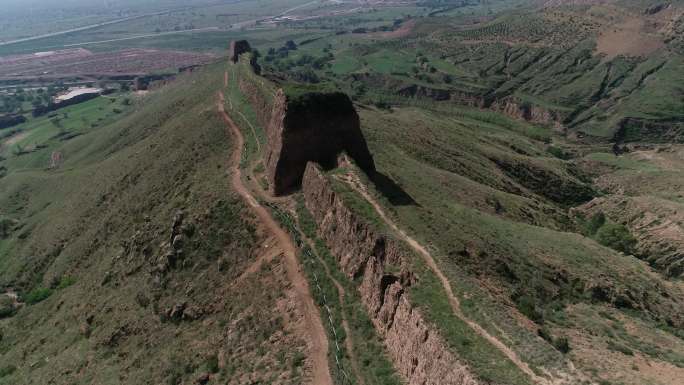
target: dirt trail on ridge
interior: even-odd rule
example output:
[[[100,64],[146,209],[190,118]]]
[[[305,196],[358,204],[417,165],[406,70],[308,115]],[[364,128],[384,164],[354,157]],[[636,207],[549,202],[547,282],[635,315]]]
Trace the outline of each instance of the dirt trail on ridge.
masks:
[[[359,381],[359,385],[366,385],[358,365],[359,360],[356,354],[352,340],[352,333],[347,319],[343,311],[339,311],[340,315],[341,323],[346,335],[344,342],[351,364],[355,378]],[[345,304],[346,292],[344,288],[333,276],[329,266],[316,251],[314,254],[324,269],[328,278],[335,286],[338,292],[338,298],[341,308],[344,308]],[[300,231],[301,236],[312,250],[316,250],[314,242],[302,232]]]
[[[448,279],[438,266],[435,260],[427,249],[397,226],[393,220],[387,216],[379,203],[366,191],[361,182],[356,175],[349,174],[339,178],[346,183],[361,195],[370,204],[385,223],[404,241],[421,256],[430,269],[438,278],[449,299],[453,311],[455,315],[469,326],[472,330],[485,339],[500,351],[522,371],[526,374],[537,384],[545,385],[564,384],[563,379],[553,380],[538,376],[515,352],[497,338],[492,335],[481,326],[464,315],[460,308],[460,301],[454,294]]]
[[[294,203],[291,197],[275,197],[269,194],[259,185],[255,168],[261,161],[256,159],[245,169],[247,182],[251,187],[251,191],[255,192],[259,198],[268,202],[278,204],[289,206],[289,210],[294,212]],[[352,339],[352,332],[344,312],[340,311],[340,315],[341,323],[347,337],[344,341],[345,346],[348,353],[355,378],[359,381],[359,385],[366,385],[358,364],[359,360],[355,352],[354,345]],[[346,295],[345,289],[333,276],[327,263],[322,259],[318,253],[314,252],[314,254],[323,267],[329,280],[334,284],[338,291],[338,300],[342,307],[344,307]],[[312,250],[316,250],[314,243],[306,234],[299,230],[300,235]],[[254,135],[258,145],[258,139],[255,132]],[[256,150],[260,152],[260,147]]]
[[[217,101],[217,109],[222,118],[236,139],[236,148],[230,160],[232,172],[231,182],[236,192],[243,198],[262,224],[273,234],[284,254],[284,260],[288,278],[292,284],[298,299],[298,305],[305,319],[306,333],[310,339],[311,344],[309,354],[313,365],[312,372],[312,383],[318,385],[333,385],[329,369],[327,356],[328,348],[328,341],[317,306],[314,302],[306,280],[302,273],[296,257],[296,249],[289,236],[282,230],[269,213],[254,197],[242,182],[241,173],[239,166],[244,146],[244,140],[241,131],[225,111],[224,106],[225,101],[223,93],[219,91]]]

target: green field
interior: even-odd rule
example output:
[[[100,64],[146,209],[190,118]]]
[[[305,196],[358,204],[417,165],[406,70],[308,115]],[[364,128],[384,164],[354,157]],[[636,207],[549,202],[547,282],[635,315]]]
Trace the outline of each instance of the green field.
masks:
[[[59,151],[67,141],[107,125],[120,118],[133,108],[130,104],[132,96],[123,94],[113,96],[101,97],[76,105],[67,107],[41,117],[31,119],[27,122],[11,128],[19,132],[13,137],[5,138],[3,144],[0,148],[0,156],[6,158],[5,166],[11,171],[15,171],[46,168],[50,165],[50,156],[53,151]]]

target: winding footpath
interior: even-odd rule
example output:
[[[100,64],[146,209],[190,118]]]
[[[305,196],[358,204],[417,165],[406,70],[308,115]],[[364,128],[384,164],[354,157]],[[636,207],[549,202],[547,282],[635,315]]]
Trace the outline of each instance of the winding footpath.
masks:
[[[480,325],[466,317],[460,309],[460,300],[455,296],[450,283],[448,279],[438,266],[435,260],[425,247],[397,226],[395,222],[387,216],[379,203],[363,188],[361,183],[355,175],[346,174],[348,176],[340,178],[357,192],[370,204],[385,223],[404,241],[421,256],[432,272],[437,276],[447,295],[454,314],[465,323],[474,331],[494,346],[501,352],[522,371],[532,379],[536,384],[545,385],[551,385],[556,383],[553,381],[539,376],[530,368],[528,364],[521,359],[516,352],[487,331]]]
[[[276,222],[266,208],[260,205],[242,181],[242,174],[239,166],[245,142],[240,129],[225,111],[224,105],[225,101],[223,93],[219,91],[217,101],[217,110],[235,138],[235,150],[231,158],[231,182],[234,189],[246,202],[262,224],[271,232],[278,244],[282,248],[287,275],[295,291],[297,299],[297,305],[304,317],[305,331],[310,339],[309,357],[312,363],[312,383],[318,385],[333,385],[328,364],[328,342],[325,330],[317,307],[310,292],[307,281],[303,275],[298,261],[296,257],[296,248],[289,236]]]

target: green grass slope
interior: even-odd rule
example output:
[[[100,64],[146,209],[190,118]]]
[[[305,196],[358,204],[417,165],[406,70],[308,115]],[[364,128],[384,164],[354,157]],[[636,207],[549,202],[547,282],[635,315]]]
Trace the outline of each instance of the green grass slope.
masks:
[[[391,204],[392,197],[378,185],[375,191],[403,227],[430,248],[461,298],[464,311],[494,335],[506,341],[537,370],[562,370],[568,357],[586,374],[596,380],[615,380],[615,376],[604,365],[591,360],[618,342],[660,364],[675,366],[675,372],[682,367],[682,282],[671,282],[634,256],[622,254],[582,235],[582,225],[566,209],[579,201],[573,191],[591,191],[589,178],[571,161],[559,160],[546,151],[548,145],[519,131],[515,122],[502,117],[499,122],[475,121],[460,110],[403,108],[387,112],[370,108],[361,110],[362,126],[380,171],[391,178],[414,200],[416,204]],[[613,364],[627,367],[618,377],[625,383],[644,381],[666,384],[662,377],[629,377],[631,359],[611,356]],[[618,336],[611,329],[619,318],[619,324],[640,325],[628,335]],[[593,311],[604,315],[591,318],[601,331],[593,332],[580,314]],[[515,173],[508,172],[501,159],[515,159]],[[470,351],[468,344],[456,345],[456,351]],[[451,323],[437,318],[435,322],[448,329]],[[659,338],[666,338],[668,348],[659,348]],[[530,178],[536,175],[542,183],[530,184]],[[662,336],[653,335],[648,328],[659,330]],[[591,192],[582,199],[592,199]],[[427,293],[418,298],[429,298]]]
[[[268,383],[277,378],[283,383],[301,383],[307,375],[304,344],[290,329],[296,318],[288,304],[284,269],[277,260],[265,264],[246,279],[237,279],[258,254],[261,235],[241,201],[230,190],[226,171],[232,144],[216,111],[215,97],[223,67],[214,66],[184,77],[144,98],[132,112],[114,122],[89,129],[80,136],[55,146],[64,154],[64,163],[56,170],[47,170],[42,160],[20,163],[11,156],[7,161],[9,171],[0,184],[0,214],[13,222],[11,228],[0,240],[0,286],[15,289],[24,305],[0,321],[0,383],[5,384],[120,384],[186,384],[208,373],[223,383],[240,383],[246,379]],[[42,157],[37,152],[22,157]]]

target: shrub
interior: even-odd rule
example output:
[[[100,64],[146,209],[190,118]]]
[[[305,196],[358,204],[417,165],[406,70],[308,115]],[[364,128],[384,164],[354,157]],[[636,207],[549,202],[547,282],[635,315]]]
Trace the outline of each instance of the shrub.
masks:
[[[538,335],[546,341],[551,344],[559,351],[564,354],[568,353],[570,350],[569,342],[566,337],[562,337],[554,338],[546,327],[542,327],[537,330]]]
[[[7,296],[0,296],[0,319],[12,316],[15,312],[15,308],[13,302],[11,298]]]
[[[625,253],[631,253],[636,243],[636,239],[632,236],[625,226],[618,224],[608,223],[610,224],[604,224],[596,233],[596,240],[603,245]]]
[[[57,286],[57,289],[64,289],[76,283],[76,279],[72,277],[68,276],[62,276]]]
[[[516,299],[516,303],[519,311],[531,320],[538,324],[543,324],[543,314],[539,310],[533,297],[526,295],[522,295]]]
[[[297,351],[299,352],[296,352],[293,358],[291,363],[292,369],[293,370],[302,366],[303,366],[306,356],[306,355],[301,352]]]
[[[566,354],[570,351],[569,340],[565,337],[560,337],[556,339],[555,339],[553,344],[556,349],[562,353]]]
[[[557,158],[561,159],[566,160],[571,158],[571,155],[565,152],[562,148],[556,147],[551,145],[547,148],[547,152]]]
[[[24,299],[27,304],[35,304],[44,300],[48,298],[52,293],[52,289],[48,288],[36,288],[27,294]]]
[[[586,235],[590,236],[594,236],[597,232],[606,222],[605,215],[601,212],[597,212],[599,213],[594,214],[591,218],[585,225],[584,231]]]
[[[553,338],[547,328],[543,327],[537,330],[537,334],[543,339],[548,342],[551,343],[553,342]]]
[[[632,356],[634,354],[632,350],[625,346],[619,343],[617,343],[611,340],[609,340],[607,344],[608,349],[619,352],[623,354]]]
[[[219,365],[217,356],[216,355],[212,355],[207,358],[207,359],[205,363],[207,370],[212,373],[218,373],[219,369]]]
[[[0,367],[0,378],[2,378],[10,375],[16,371],[16,367],[12,365],[8,365],[6,366]]]
[[[391,109],[391,105],[388,103],[384,101],[376,101],[373,103],[376,108],[380,109],[387,110]]]
[[[3,239],[9,237],[10,235],[14,230],[17,224],[18,223],[14,220],[6,217],[0,216],[0,239]]]

